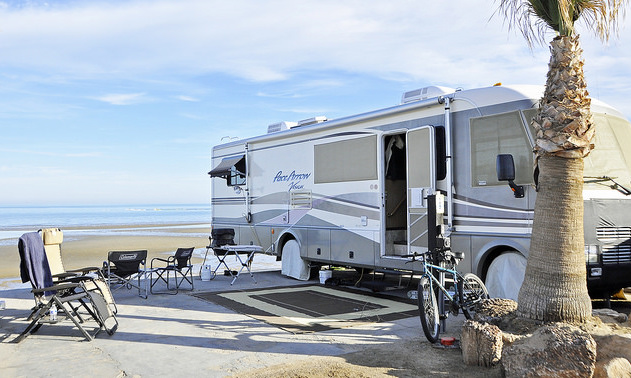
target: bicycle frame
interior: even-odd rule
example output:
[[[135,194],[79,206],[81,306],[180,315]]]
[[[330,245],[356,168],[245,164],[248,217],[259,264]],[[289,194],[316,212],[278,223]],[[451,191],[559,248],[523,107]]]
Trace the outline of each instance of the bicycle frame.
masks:
[[[457,294],[460,289],[458,285],[458,280],[460,277],[460,273],[456,270],[443,267],[429,263],[424,258],[423,263],[424,273],[421,275],[429,277],[434,284],[436,284],[443,294],[447,296],[448,300],[453,303],[458,303]],[[453,277],[454,281],[454,295],[452,296],[442,283],[434,274],[434,270],[435,270],[442,274],[447,273]]]
[[[418,299],[419,313],[424,333],[430,342],[436,342],[441,331],[446,332],[446,320],[450,311],[456,316],[461,310],[466,319],[472,319],[471,311],[475,311],[474,307],[480,299],[488,298],[488,291],[481,280],[473,273],[462,274],[455,268],[465,255],[460,252],[453,252],[447,249],[423,253],[422,259],[423,272],[416,291],[407,294],[411,298]],[[454,292],[452,293],[447,289],[445,275],[452,275]],[[447,307],[445,298],[449,300],[449,309]],[[441,291],[435,290],[436,286]],[[438,263],[434,264],[435,259]]]

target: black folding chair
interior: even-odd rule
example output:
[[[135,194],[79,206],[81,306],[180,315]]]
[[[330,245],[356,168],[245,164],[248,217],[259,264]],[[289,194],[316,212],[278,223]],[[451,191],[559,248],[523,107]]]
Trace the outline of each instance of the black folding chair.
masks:
[[[211,236],[209,238],[210,244],[206,248],[206,250],[199,274],[201,278],[201,271],[206,263],[209,251],[214,251],[212,252],[216,254],[215,249],[226,245],[235,245],[234,239],[235,233],[234,229],[230,228],[219,228],[215,229],[213,228],[211,232]],[[224,255],[223,259],[219,259],[219,264],[211,273],[211,279],[215,277],[217,270],[222,264],[228,269],[229,269],[223,260],[225,257]]]
[[[61,280],[53,283],[52,276],[40,234],[36,232],[23,234],[18,243],[18,248],[20,255],[20,274],[23,282],[30,281],[36,304],[28,318],[30,322],[26,329],[14,340],[18,343],[32,333],[36,332],[44,324],[55,324],[69,318],[89,342],[103,329],[111,336],[118,328],[118,322],[114,313],[108,304],[102,291],[98,287],[86,288],[88,281],[68,282]],[[84,326],[85,320],[79,311],[83,309],[97,324],[97,328],[91,335]]]
[[[233,274],[232,270],[228,266],[225,261],[226,257],[229,255],[226,250],[221,249],[221,247],[235,245],[234,239],[235,233],[234,229],[230,228],[218,228],[216,229],[212,229],[211,234],[211,244],[207,248],[207,254],[209,249],[212,249],[215,256],[217,257],[218,263],[211,275],[215,277],[218,270],[223,265],[228,273],[232,276]]]
[[[177,294],[182,283],[186,280],[190,285],[192,290],[194,289],[193,280],[193,266],[191,262],[192,254],[193,256],[194,247],[189,248],[178,248],[173,256],[171,256],[166,259],[156,257],[151,260],[150,276],[151,282],[151,293],[154,295],[153,286],[160,281],[166,283],[168,294]],[[171,272],[174,275],[175,287],[172,289],[169,285]],[[154,272],[157,276],[154,280],[153,278]],[[158,266],[162,263],[165,263],[165,266]],[[178,282],[178,275],[182,276]],[[168,292],[175,289],[174,293]],[[154,262],[159,265],[154,266]]]
[[[102,271],[112,292],[123,287],[130,289],[134,287],[138,289],[139,296],[146,299],[148,295],[146,282],[143,297],[140,279],[145,278],[146,272],[146,266],[147,250],[137,250],[135,251],[110,251],[108,254],[108,261],[104,263]]]

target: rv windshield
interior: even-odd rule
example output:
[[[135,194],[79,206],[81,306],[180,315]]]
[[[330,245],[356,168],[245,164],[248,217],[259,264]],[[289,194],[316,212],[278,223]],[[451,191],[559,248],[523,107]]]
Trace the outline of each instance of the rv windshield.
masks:
[[[595,148],[584,160],[585,188],[589,190],[608,190],[615,189],[621,192],[631,187],[631,149],[627,146],[631,146],[631,123],[624,119],[610,115],[594,113],[594,121],[597,127],[594,140]],[[620,185],[622,190],[615,188]]]

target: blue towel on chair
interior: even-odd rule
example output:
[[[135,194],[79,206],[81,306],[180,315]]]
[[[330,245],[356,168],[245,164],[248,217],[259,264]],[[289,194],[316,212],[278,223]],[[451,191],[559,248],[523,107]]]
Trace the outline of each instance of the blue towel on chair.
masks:
[[[52,276],[41,236],[37,231],[23,234],[19,239],[18,247],[21,260],[20,265],[20,273],[22,282],[30,281],[34,288],[40,289],[52,286],[53,284]],[[55,293],[46,291],[45,295],[51,295]]]

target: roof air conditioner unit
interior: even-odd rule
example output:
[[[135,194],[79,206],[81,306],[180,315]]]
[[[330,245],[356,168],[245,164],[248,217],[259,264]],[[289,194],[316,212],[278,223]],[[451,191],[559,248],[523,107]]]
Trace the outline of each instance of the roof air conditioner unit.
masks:
[[[311,118],[299,121],[298,122],[298,126],[303,126],[320,123],[327,121],[327,117],[323,116],[317,116]]]
[[[424,100],[455,92],[455,90],[451,88],[438,86],[430,86],[410,91],[404,93],[401,100],[401,104],[409,103],[416,101]]]
[[[283,121],[278,123],[270,124],[268,127],[267,133],[272,133],[287,130],[292,128],[298,125],[296,122]]]

